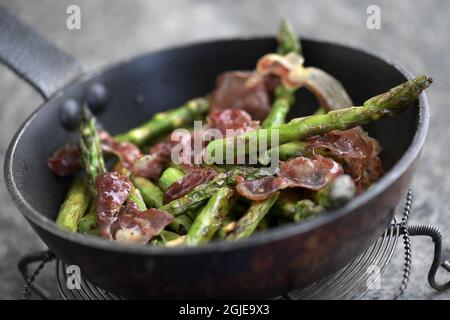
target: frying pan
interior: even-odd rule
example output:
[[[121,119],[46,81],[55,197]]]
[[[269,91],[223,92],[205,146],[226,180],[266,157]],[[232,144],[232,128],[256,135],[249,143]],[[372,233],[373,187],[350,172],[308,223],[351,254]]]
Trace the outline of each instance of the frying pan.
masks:
[[[0,58],[41,93],[46,100],[23,124],[13,139],[7,152],[4,168],[6,185],[16,205],[36,232],[49,248],[68,265],[78,265],[87,279],[111,292],[130,298],[267,298],[306,286],[343,267],[372,243],[390,223],[396,206],[401,200],[410,184],[416,160],[425,141],[429,120],[427,98],[423,93],[416,104],[397,117],[378,121],[366,127],[370,134],[380,140],[383,147],[382,158],[387,173],[375,185],[340,209],[332,211],[308,222],[288,225],[257,234],[248,239],[235,242],[219,242],[193,248],[168,248],[145,246],[127,246],[94,237],[70,233],[58,228],[53,220],[72,180],[55,177],[46,167],[46,160],[58,147],[78,139],[77,131],[66,130],[60,123],[60,108],[68,99],[83,100],[87,91],[95,84],[102,84],[108,91],[109,99],[105,110],[96,116],[106,129],[116,134],[136,126],[156,113],[181,104],[188,99],[210,92],[218,74],[226,70],[253,69],[258,58],[275,50],[276,42],[274,38],[259,38],[212,41],[148,54],[116,64],[99,71],[85,74],[75,60],[46,41],[28,26],[1,8],[0,13]],[[324,69],[339,79],[357,104],[411,78],[411,74],[399,65],[362,50],[325,42],[302,39],[307,64]],[[303,91],[297,95],[296,115],[304,115],[313,110],[314,101],[311,95]]]

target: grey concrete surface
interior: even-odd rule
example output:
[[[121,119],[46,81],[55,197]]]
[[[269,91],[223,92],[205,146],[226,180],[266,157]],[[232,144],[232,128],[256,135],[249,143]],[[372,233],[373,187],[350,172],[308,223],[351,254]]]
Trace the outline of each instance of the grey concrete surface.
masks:
[[[447,144],[450,138],[450,115],[447,102],[448,98],[450,65],[449,54],[450,2],[445,0],[390,1],[384,0],[355,1],[315,0],[294,1],[182,1],[54,0],[0,0],[0,4],[5,5],[33,25],[55,43],[70,52],[81,61],[88,70],[134,55],[164,47],[208,39],[273,34],[281,16],[289,17],[298,32],[308,36],[345,43],[364,48],[371,48],[402,63],[415,73],[426,73],[433,76],[435,83],[428,93],[432,116],[429,136],[413,185],[416,195],[412,222],[439,225],[446,235],[445,247],[450,248],[450,204],[450,158]],[[11,201],[4,184],[0,182],[0,298],[14,299],[20,295],[23,283],[16,269],[16,263],[22,254],[44,247]],[[4,67],[0,67],[0,162],[2,163],[9,142],[19,125],[41,102],[40,97],[30,88]],[[426,276],[432,257],[432,246],[430,240],[413,238],[413,262],[411,282],[403,298],[408,299],[450,299],[450,293],[436,293],[427,285]],[[381,280],[381,290],[372,292],[370,297],[386,299],[391,297],[400,280],[402,261],[402,251],[398,250],[391,264]],[[82,11],[82,29],[71,31],[65,28],[66,9],[69,4],[78,4]],[[369,30],[366,26],[366,9],[371,3],[381,6],[382,30]],[[58,294],[54,287],[53,268],[47,268],[39,279],[55,298]],[[450,274],[441,273],[441,280],[450,279]]]

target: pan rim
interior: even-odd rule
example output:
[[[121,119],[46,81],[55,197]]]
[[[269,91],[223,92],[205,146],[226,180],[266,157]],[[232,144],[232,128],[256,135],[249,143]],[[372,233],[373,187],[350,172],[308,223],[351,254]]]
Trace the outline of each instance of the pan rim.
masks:
[[[17,145],[23,133],[40,111],[48,102],[64,94],[66,88],[77,83],[83,82],[95,76],[120,67],[140,58],[198,46],[243,41],[274,40],[274,37],[241,37],[234,38],[204,41],[191,44],[184,44],[146,53],[117,62],[79,76],[59,90],[48,100],[38,107],[21,125],[11,141],[5,156],[4,169],[4,177],[7,188],[16,206],[29,222],[33,223],[47,232],[66,241],[74,242],[79,245],[109,251],[128,254],[166,256],[179,256],[201,254],[206,254],[214,252],[227,252],[251,247],[255,247],[269,243],[286,239],[293,236],[308,232],[334,222],[377,197],[405,173],[419,155],[427,136],[429,124],[429,106],[426,94],[422,93],[419,98],[417,128],[410,145],[406,151],[393,167],[379,180],[367,190],[339,209],[332,210],[309,221],[302,223],[294,223],[268,230],[248,238],[233,242],[217,241],[197,247],[176,247],[136,246],[123,244],[102,239],[98,237],[69,232],[57,227],[55,222],[29,205],[16,186],[12,171],[12,159]],[[301,38],[306,41],[323,44],[337,46],[360,52],[382,61],[392,66],[408,79],[412,79],[413,75],[408,69],[384,55],[363,48],[359,48],[343,43],[306,37]]]

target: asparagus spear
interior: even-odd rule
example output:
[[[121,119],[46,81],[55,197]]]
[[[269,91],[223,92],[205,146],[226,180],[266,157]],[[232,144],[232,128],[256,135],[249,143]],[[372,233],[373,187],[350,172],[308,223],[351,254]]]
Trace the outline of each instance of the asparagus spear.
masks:
[[[174,232],[163,230],[160,235],[152,240],[151,241],[150,243],[153,245],[163,245],[167,243],[168,242],[173,241],[181,237],[180,236],[180,235]]]
[[[77,179],[71,186],[58,215],[56,223],[62,227],[73,232],[78,231],[78,226],[89,204],[91,195],[94,194],[93,183],[95,176],[101,172],[105,171],[105,166],[101,152],[100,141],[96,129],[95,120],[87,107],[88,106],[84,106],[82,112],[82,121],[80,127],[80,143],[81,159],[88,174],[88,182],[82,179]]]
[[[162,206],[163,198],[163,192],[154,183],[149,180],[145,178],[139,177],[135,177],[132,179],[133,183],[140,192],[141,193],[145,203],[148,208],[152,208],[153,207],[157,208]]]
[[[168,226],[169,229],[181,235],[185,235],[190,229],[192,225],[193,221],[189,214],[185,213],[175,217],[175,220],[171,222]]]
[[[99,138],[96,127],[96,122],[94,118],[86,105],[84,105],[82,112],[82,119],[80,127],[80,145],[81,159],[88,176],[88,181],[89,185],[93,190],[95,177],[101,173],[106,171]]]
[[[222,173],[209,182],[198,186],[192,191],[186,195],[170,202],[158,209],[171,213],[175,216],[179,216],[187,211],[198,208],[203,202],[217,193],[222,188],[228,186],[234,186],[236,183],[236,179],[238,176],[242,176],[247,179],[254,179],[263,176],[265,172],[264,170],[258,168],[246,167],[236,167],[226,173]]]
[[[262,124],[262,128],[269,128],[276,127],[284,123],[287,116],[289,112],[291,106],[295,100],[294,94],[294,90],[286,88],[282,85],[281,85],[276,88],[275,93],[275,99],[271,110],[269,114]]]
[[[181,234],[185,234],[191,228],[193,220],[196,216],[194,211],[189,211],[182,214],[175,219],[169,226],[169,228]],[[170,185],[177,181],[181,179],[185,176],[185,173],[178,169],[174,167],[169,167],[164,171],[159,180],[159,184],[162,190],[166,191]]]
[[[82,233],[89,233],[97,227],[96,203],[95,199],[93,199],[90,204],[86,213],[80,221],[78,225],[78,231]]]
[[[304,199],[299,201],[298,201],[295,206],[295,213],[293,219],[295,222],[304,221],[311,218],[316,216],[323,212],[325,208],[319,205],[317,205],[312,201],[308,199]]]
[[[277,40],[279,44],[277,49],[277,53],[281,55],[285,55],[289,53],[296,53],[301,54],[302,50],[301,45],[292,28],[286,20],[282,19],[280,24],[279,31],[277,35]]]
[[[252,204],[246,213],[237,223],[234,231],[229,235],[228,234],[227,240],[237,240],[243,238],[249,237],[253,233],[260,222],[265,216],[270,209],[279,197],[279,193],[276,193],[266,200],[258,202],[253,202]]]
[[[302,221],[318,214],[328,209],[332,209],[340,207],[353,198],[356,193],[356,187],[351,177],[347,175],[344,175],[337,178],[324,188],[315,193],[314,197],[314,201],[307,199],[302,200],[297,202],[282,198],[277,201],[275,207],[278,214],[292,221]]]
[[[188,245],[193,246],[208,242],[220,228],[224,222],[226,217],[236,200],[236,192],[231,188],[225,187],[220,189],[211,197],[206,205],[202,208],[187,235],[186,242]]]
[[[170,167],[163,172],[159,180],[159,185],[163,191],[166,191],[169,187],[171,185],[175,182],[181,180],[185,175],[182,171],[176,168]]]
[[[132,188],[129,193],[127,201],[130,202],[130,201],[135,203],[139,209],[139,210],[143,211],[147,210],[147,207],[142,195],[140,191],[134,186],[132,186]]]
[[[296,91],[285,87],[281,84],[276,88],[275,95],[275,99],[270,113],[262,124],[262,128],[267,129],[277,127],[285,123],[285,120],[289,112],[291,105],[295,102],[294,92]],[[255,230],[258,225],[275,201],[271,198],[261,202],[254,202],[251,206],[249,210],[237,224],[237,232],[229,236],[230,239],[234,237],[249,237]],[[298,39],[289,24],[283,19],[281,22],[280,28],[277,37],[279,43],[277,52],[284,55],[290,53],[294,53],[301,54],[300,43]],[[269,164],[271,160],[271,150],[265,153],[266,159],[259,159],[260,163],[265,161],[265,164]]]
[[[233,221],[231,220],[227,217],[223,223],[223,225],[216,233],[214,237],[217,239],[222,240],[226,239],[227,236],[235,229],[236,225],[236,221]]]
[[[72,232],[76,232],[78,228],[78,225],[84,214],[88,206],[90,199],[90,193],[85,180],[86,179],[78,178],[71,186],[61,207],[56,220],[56,224],[63,228]]]
[[[72,220],[71,230],[75,231],[79,228],[80,232],[86,233],[91,232],[94,227],[96,226],[97,220],[95,209],[95,200],[93,199],[90,205],[89,199],[95,195],[94,182],[96,176],[101,173],[106,171],[101,149],[100,144],[100,140],[96,128],[96,121],[85,104],[82,111],[82,120],[80,126],[80,146],[81,160],[87,173],[87,182],[84,181],[84,188],[87,188],[88,197],[79,198],[76,203],[71,204],[68,208],[73,207],[74,210],[77,206],[86,208],[76,221]],[[71,186],[71,190],[77,187],[77,181]],[[85,216],[83,217],[88,206],[89,208]],[[63,219],[63,217],[59,217],[59,219]]]
[[[158,208],[162,206],[163,200],[163,193],[160,188],[147,179],[140,177],[133,178],[133,182],[137,189],[142,193],[142,197],[145,203],[149,207],[153,207]],[[180,234],[185,234],[192,224],[192,220],[188,215],[185,214],[178,216],[175,220],[171,222],[168,227],[172,230]],[[129,197],[134,197],[131,193]],[[136,199],[130,199],[133,201]]]
[[[275,99],[269,114],[262,124],[262,128],[271,128],[283,124],[289,112],[291,105],[295,102],[294,90],[287,88],[280,84],[275,91]],[[282,55],[285,55],[289,53],[294,53],[301,54],[301,46],[299,41],[292,29],[285,19],[282,19],[277,37],[278,43],[278,47],[277,52]]]
[[[324,115],[308,117],[301,121],[295,121],[278,127],[274,129],[262,129],[251,131],[237,137],[232,137],[213,141],[207,146],[206,153],[206,157],[208,162],[218,161],[217,156],[222,155],[222,157],[228,154],[237,155],[243,151],[248,154],[250,144],[255,144],[259,145],[260,140],[265,140],[267,146],[274,147],[278,145],[298,140],[302,140],[310,136],[321,134],[334,130],[344,130],[364,124],[371,121],[375,121],[386,116],[392,116],[401,112],[415,101],[423,90],[431,85],[432,79],[426,76],[420,76],[415,79],[406,82],[394,88],[387,92],[366,101],[362,107],[353,107],[331,111]],[[272,135],[277,135],[278,139],[273,144],[271,140]],[[244,148],[238,147],[236,141],[244,143]]]
[[[208,98],[197,98],[189,101],[179,108],[169,111],[156,114],[152,119],[140,126],[125,133],[116,136],[115,139],[120,142],[127,141],[138,145],[142,145],[158,137],[159,136],[189,123],[196,119],[200,119],[208,110]]]

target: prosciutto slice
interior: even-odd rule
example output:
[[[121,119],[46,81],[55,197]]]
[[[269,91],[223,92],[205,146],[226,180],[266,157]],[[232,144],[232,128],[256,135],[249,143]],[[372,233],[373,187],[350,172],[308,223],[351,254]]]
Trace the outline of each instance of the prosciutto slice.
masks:
[[[379,156],[380,152],[380,146],[378,141],[370,137],[365,131],[358,127],[343,131],[333,131],[323,135],[312,137],[307,140],[309,149],[314,153],[322,151],[326,152],[337,158],[342,159],[345,164],[345,171],[353,177],[359,193],[364,190],[383,175],[383,170],[381,160]]]
[[[276,54],[268,54],[259,59],[257,66],[257,72],[263,76],[274,75],[280,78],[284,86],[288,88],[295,89],[302,87],[306,88],[313,93],[323,108],[327,111],[349,107],[353,105],[352,101],[341,83],[335,78],[321,69],[310,67],[304,67],[304,58],[300,55],[295,53],[291,53],[284,56]]]
[[[74,146],[66,145],[59,149],[48,159],[47,164],[51,171],[58,176],[63,177],[73,174],[80,170],[82,166],[81,164],[79,147]]]
[[[114,238],[112,227],[117,220],[118,216],[123,204],[128,197],[128,195],[132,188],[132,184],[128,177],[112,172],[110,173],[103,173],[97,176],[94,183],[95,188],[97,192],[97,211],[98,223],[100,230],[101,237],[111,240],[115,239]]]
[[[138,176],[145,177],[154,180],[158,179],[161,175],[162,172],[167,165],[171,158],[172,144],[164,142],[163,143],[159,143],[151,147],[148,154],[138,158],[134,164],[133,169],[133,173]]]
[[[261,121],[266,118],[271,109],[271,91],[275,87],[273,77],[265,77],[255,72],[247,71],[233,71],[229,72],[225,72],[218,76],[215,88],[210,97],[210,112],[227,109],[236,109],[243,110],[250,114],[253,119]]]
[[[212,112],[208,115],[207,119],[208,127],[217,129],[226,137],[230,136],[230,132],[234,136],[256,129],[260,126],[258,121],[253,121],[250,114],[244,110],[236,109],[226,109]]]
[[[311,159],[304,157],[300,157],[287,161],[281,165],[280,172],[277,177],[265,177],[253,180],[245,180],[241,177],[238,178],[236,189],[238,193],[247,198],[254,201],[261,201],[267,199],[276,192],[288,188],[303,188],[316,191],[321,189],[336,178],[344,173],[343,169],[340,164],[331,159],[318,155]]]
[[[199,168],[193,168],[188,174],[178,181],[169,186],[164,195],[163,202],[166,203],[179,198],[185,195],[190,192],[196,187],[200,185],[208,182],[212,180],[217,176],[217,172],[215,170],[208,168],[201,169]]]
[[[152,208],[145,211],[140,211],[138,207],[134,202],[130,202],[127,206],[122,209],[120,213],[117,221],[114,227],[116,229],[115,234],[115,240],[124,243],[145,245],[155,236],[160,234],[163,229],[174,220],[173,216],[166,212]]]

